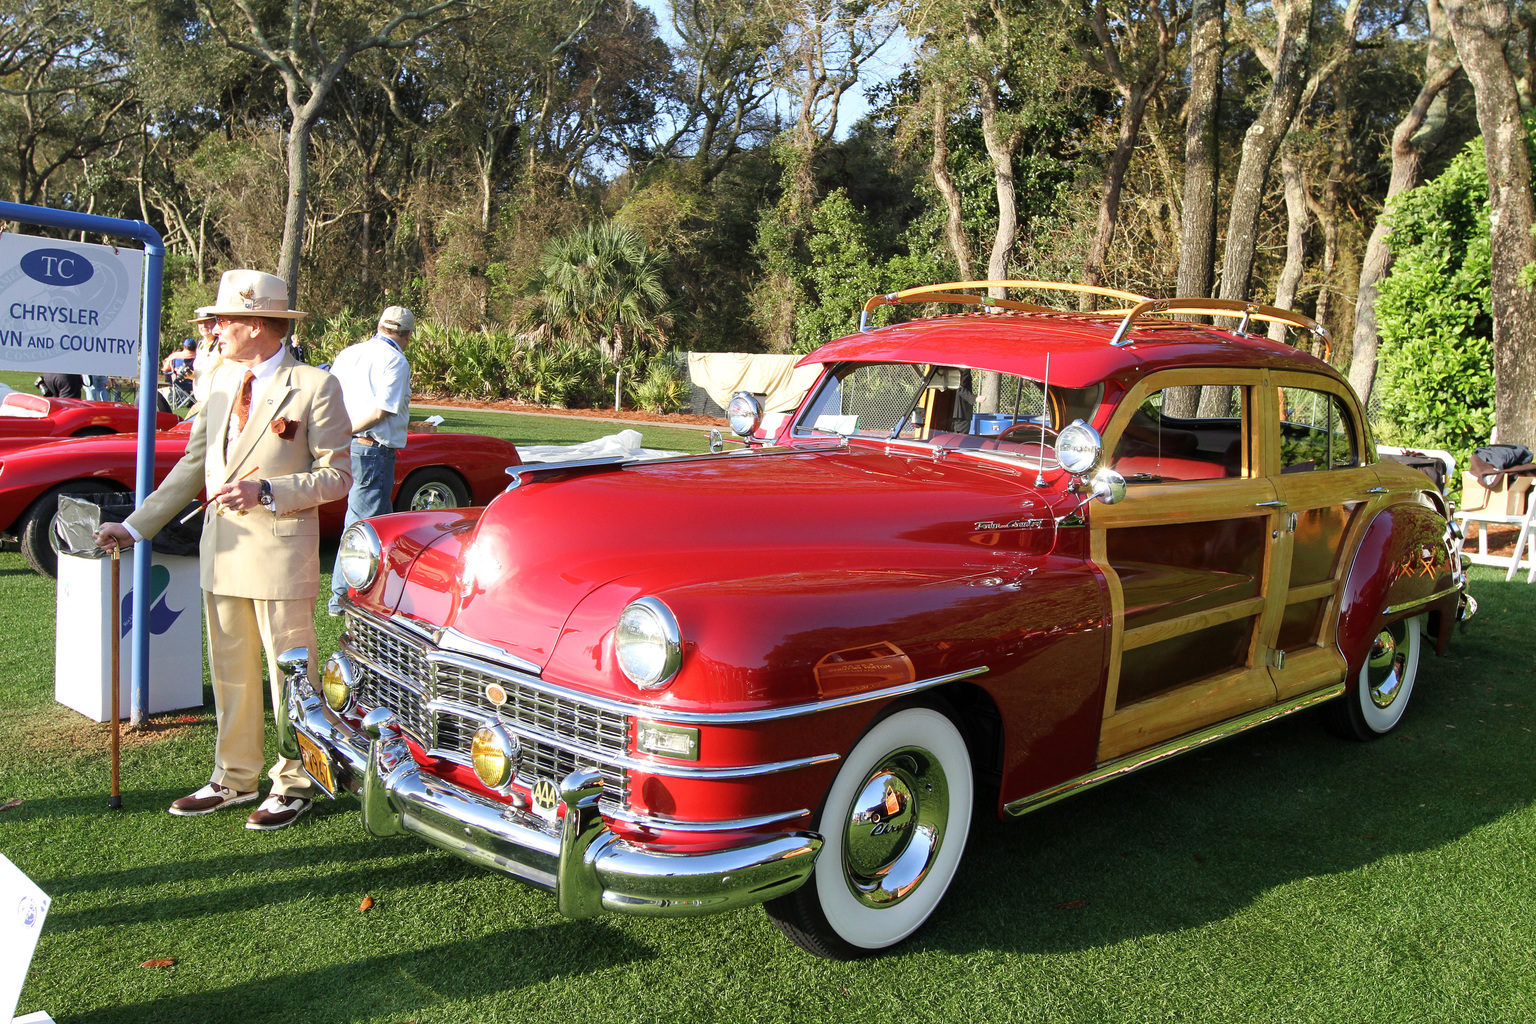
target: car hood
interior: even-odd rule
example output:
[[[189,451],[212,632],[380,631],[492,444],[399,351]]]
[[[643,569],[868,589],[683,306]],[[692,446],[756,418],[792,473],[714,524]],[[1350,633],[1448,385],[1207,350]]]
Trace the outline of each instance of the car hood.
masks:
[[[404,605],[438,609],[437,622],[543,668],[566,633],[576,608],[602,587],[616,592],[597,619],[611,626],[607,605],[645,593],[656,596],[708,586],[759,586],[778,590],[804,582],[822,589],[829,579],[916,574],[925,580],[984,574],[1023,555],[1048,553],[1056,537],[1050,498],[1031,487],[1034,471],[957,459],[946,462],[855,446],[833,450],[774,449],[609,466],[538,471],[493,501],[459,549],[456,581],[437,571],[405,582]],[[409,593],[417,588],[440,592],[437,600]]]

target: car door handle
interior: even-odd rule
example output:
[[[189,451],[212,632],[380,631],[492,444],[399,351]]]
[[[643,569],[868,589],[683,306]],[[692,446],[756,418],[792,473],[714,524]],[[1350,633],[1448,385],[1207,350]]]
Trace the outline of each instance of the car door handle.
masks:
[[[1283,508],[1287,507],[1287,501],[1277,499],[1274,500],[1256,503],[1255,507],[1270,508]]]

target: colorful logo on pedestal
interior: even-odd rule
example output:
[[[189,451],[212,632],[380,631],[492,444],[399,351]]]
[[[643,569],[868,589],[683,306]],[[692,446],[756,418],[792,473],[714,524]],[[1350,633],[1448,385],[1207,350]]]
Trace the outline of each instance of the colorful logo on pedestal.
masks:
[[[170,580],[170,570],[162,565],[152,565],[150,576],[150,602],[149,622],[151,635],[162,635],[168,630],[186,609],[169,609],[165,596]],[[121,610],[122,636],[127,636],[132,628],[132,591],[122,597]]]

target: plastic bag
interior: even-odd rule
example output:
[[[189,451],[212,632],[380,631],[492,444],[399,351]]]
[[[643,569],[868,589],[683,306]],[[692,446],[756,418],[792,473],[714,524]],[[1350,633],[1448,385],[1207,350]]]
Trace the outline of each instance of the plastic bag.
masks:
[[[93,537],[98,527],[105,522],[122,522],[136,509],[133,495],[117,493],[76,495],[61,494],[50,538],[59,553],[88,558],[105,558],[108,553],[95,545]],[[161,554],[197,557],[199,550],[203,517],[194,515],[187,523],[181,523],[179,514],[155,535],[151,542],[152,549]],[[191,502],[183,512],[195,507],[196,502]]]

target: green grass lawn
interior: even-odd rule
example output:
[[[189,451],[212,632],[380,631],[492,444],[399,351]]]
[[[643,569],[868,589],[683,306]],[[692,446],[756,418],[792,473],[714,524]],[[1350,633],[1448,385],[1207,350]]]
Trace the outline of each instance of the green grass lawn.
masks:
[[[161,716],[152,738],[130,741],[123,754],[124,810],[107,812],[107,733],[51,701],[55,586],[29,572],[17,554],[0,554],[0,634],[10,639],[0,669],[0,798],[25,802],[0,814],[0,848],[54,898],[19,1010],[47,1009],[59,1022],[372,1022],[777,1021],[1520,1021],[1536,1018],[1536,900],[1532,900],[1536,732],[1536,589],[1485,568],[1471,570],[1483,612],[1444,660],[1426,654],[1408,718],[1398,733],[1372,745],[1337,741],[1307,713],[1054,805],[1017,822],[980,821],[951,894],[925,929],[891,954],[857,963],[819,962],[787,944],[757,908],[696,920],[561,919],[552,898],[406,837],[374,839],[361,832],[352,799],[321,805],[292,830],[246,832],[241,811],[177,820],[164,807],[208,779],[213,731],[211,709]],[[337,620],[318,618],[323,652],[333,647]],[[140,967],[154,958],[175,958],[174,967]]]

